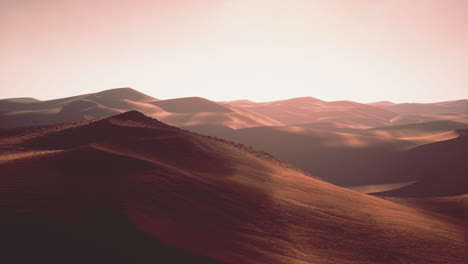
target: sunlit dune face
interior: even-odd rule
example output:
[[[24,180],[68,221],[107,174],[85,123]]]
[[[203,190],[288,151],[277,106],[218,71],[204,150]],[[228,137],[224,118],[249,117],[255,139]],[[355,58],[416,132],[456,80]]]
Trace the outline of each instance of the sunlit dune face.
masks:
[[[215,100],[229,100],[247,98],[259,101],[265,101],[311,95],[325,100],[390,101],[437,101],[467,97],[466,89],[468,62],[467,1],[374,1],[362,0],[351,3],[340,1],[289,1],[281,0],[225,1],[203,0],[151,1],[147,0],[93,1],[17,1],[7,0],[0,3],[0,32],[6,41],[0,42],[2,80],[0,97],[34,96],[43,99],[90,92],[113,87],[131,86],[162,99],[189,96],[200,96]]]
[[[0,164],[2,164],[13,161],[25,158],[32,157],[41,156],[54,153],[60,152],[62,150],[42,150],[40,151],[26,151],[14,153],[0,155]]]

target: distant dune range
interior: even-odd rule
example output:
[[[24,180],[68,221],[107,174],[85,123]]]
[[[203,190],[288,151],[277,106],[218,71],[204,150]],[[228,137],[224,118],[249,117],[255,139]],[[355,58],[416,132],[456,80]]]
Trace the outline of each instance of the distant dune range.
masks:
[[[288,125],[317,122],[330,122],[339,123],[356,126],[360,128],[367,128],[388,125],[390,120],[398,116],[396,113],[372,106],[349,101],[344,101],[328,102],[309,97],[304,97],[285,100],[261,103],[256,103],[246,100],[226,102],[229,104],[245,108],[251,111],[256,112]]]
[[[17,98],[0,100],[0,127],[10,127],[53,124],[102,118],[132,110],[136,110],[168,124],[199,133],[241,143],[272,154],[316,176],[335,184],[360,190],[380,192],[397,188],[416,181],[420,184],[427,174],[423,168],[427,164],[417,161],[422,157],[430,155],[427,159],[436,164],[437,159],[431,161],[432,152],[417,151],[412,149],[427,144],[456,139],[460,136],[455,130],[468,129],[468,108],[465,100],[427,104],[397,104],[386,102],[363,104],[347,101],[328,102],[310,97],[297,98],[272,102],[260,103],[244,100],[225,102],[215,102],[196,97],[160,100],[129,88],[119,88],[96,93],[46,101],[41,101],[31,98]],[[447,177],[459,177],[465,166],[463,160],[441,169],[432,171]],[[456,190],[449,187],[457,183],[447,181],[446,191],[427,192],[424,196],[468,193],[468,187],[460,186]],[[452,145],[444,150],[442,160],[456,160],[465,158],[449,148],[456,147]],[[411,196],[411,193],[393,192],[386,192],[385,195],[398,195]],[[462,148],[466,146],[466,142],[460,139],[458,144]],[[415,196],[424,195],[418,191]]]
[[[381,102],[368,104],[364,104],[348,101],[338,101],[330,102],[324,101],[310,97],[297,98],[277,101],[257,103],[247,100],[230,101],[226,103],[247,109],[264,115],[288,125],[296,125],[312,127],[339,132],[347,132],[378,127],[394,126],[427,122],[442,121],[451,121],[463,123],[468,123],[468,100],[463,100],[426,104],[396,104],[389,102]],[[417,110],[409,111],[413,108]],[[407,111],[399,109],[409,109]]]
[[[375,106],[397,113],[407,115],[416,115],[433,114],[437,115],[452,114],[459,114],[461,113],[468,114],[468,99],[458,100],[442,102],[434,103],[407,103],[397,104],[389,102],[379,102],[368,104],[374,106]]]
[[[220,103],[213,102],[199,97],[183,98],[168,100],[159,100],[129,88],[119,88],[101,92],[60,99],[44,101],[36,101],[25,99],[12,99],[0,100],[0,127],[13,127],[61,123],[106,117],[131,110],[137,110],[171,125],[179,126],[202,125],[208,124],[236,128],[259,126],[281,125],[281,123],[244,109]]]
[[[345,189],[325,182],[305,173],[267,154],[242,145],[204,136],[170,126],[132,110],[109,118],[46,126],[0,129],[0,205],[3,209],[0,220],[2,239],[9,242],[3,246],[3,259],[14,258],[12,263],[42,262],[47,263],[179,263],[423,263],[467,263],[468,232],[466,214],[466,196],[428,199],[380,198]],[[448,142],[434,143],[441,149],[451,148],[446,144],[460,144],[459,137]],[[438,151],[431,144],[415,148],[414,152]],[[339,142],[341,134],[334,134],[336,138],[328,143]],[[385,144],[376,138],[374,144]]]

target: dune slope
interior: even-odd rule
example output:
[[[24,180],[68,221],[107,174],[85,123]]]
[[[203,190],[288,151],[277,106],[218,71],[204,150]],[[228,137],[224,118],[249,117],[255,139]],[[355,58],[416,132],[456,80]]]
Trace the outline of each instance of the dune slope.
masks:
[[[407,159],[414,165],[408,173],[415,175],[420,179],[415,183],[395,190],[379,193],[379,195],[409,197],[431,197],[450,196],[468,194],[468,129],[456,130],[460,137],[453,139],[420,146],[410,150],[407,154]]]
[[[9,242],[5,251],[18,260],[24,260],[30,256],[36,261],[50,263],[116,262],[122,263],[209,263],[218,261],[232,263],[464,263],[468,257],[466,236],[468,232],[465,222],[453,222],[445,215],[359,193],[332,185],[310,176],[264,153],[236,144],[174,128],[133,111],[104,119],[52,126],[5,129],[0,130],[1,205],[4,209],[1,220],[2,233]]]

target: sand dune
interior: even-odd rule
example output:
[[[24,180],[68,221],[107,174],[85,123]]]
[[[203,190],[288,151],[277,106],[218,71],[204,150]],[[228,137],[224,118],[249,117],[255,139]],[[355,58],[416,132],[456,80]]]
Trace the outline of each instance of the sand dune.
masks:
[[[436,121],[420,123],[403,125],[383,127],[379,128],[368,129],[367,133],[376,135],[385,136],[395,137],[400,138],[411,138],[424,137],[431,136],[446,132],[452,131],[458,129],[468,128],[468,123],[456,122],[448,120],[439,120],[441,121]]]
[[[444,213],[432,212],[409,203],[385,200],[335,186],[312,177],[264,153],[239,145],[195,134],[169,126],[135,112],[128,112],[109,118],[54,126],[7,129],[0,129],[0,156],[16,155],[16,158],[0,164],[2,188],[0,199],[3,212],[1,220],[2,237],[9,242],[3,249],[19,262],[32,261],[50,263],[83,263],[93,261],[104,263],[212,263],[216,261],[234,263],[464,263],[468,257],[466,236],[468,232],[465,222],[457,222]],[[40,155],[19,155],[30,151],[42,151]]]
[[[203,98],[195,97],[191,97],[187,98],[183,98],[167,100],[151,103],[163,109],[168,112],[175,113],[183,113],[206,112],[231,112],[231,110],[227,108]]]
[[[411,161],[413,165],[412,171],[407,172],[418,177],[418,181],[413,184],[394,190],[378,193],[379,195],[409,197],[431,197],[450,196],[468,194],[468,165],[467,161],[468,153],[468,129],[456,131],[461,135],[454,139],[438,142],[417,147],[407,152],[407,159]]]
[[[18,97],[16,98],[7,98],[2,100],[4,100],[14,102],[37,102],[41,101],[35,98],[29,97]]]
[[[427,210],[428,211],[440,213],[454,219],[452,221],[459,223],[459,220],[468,221],[468,195],[460,195],[458,196],[443,197],[431,198],[410,198],[388,197],[384,197],[385,199],[421,209]]]
[[[328,131],[366,135],[371,135],[388,137],[405,138],[412,138],[433,136],[442,133],[452,131],[458,129],[468,128],[468,122],[462,122],[465,120],[460,120],[460,122],[444,119],[433,119],[436,121],[408,123],[410,124],[394,125],[363,129],[352,125],[330,122],[318,122],[293,125],[300,127],[305,127]]]
[[[10,127],[53,124],[106,117],[131,110],[136,110],[175,126],[206,125],[213,125],[237,128],[272,125],[282,125],[281,123],[253,112],[232,106],[214,102],[201,98],[183,98],[167,100],[159,100],[129,88],[117,88],[96,93],[45,101],[17,100],[0,100],[0,127]]]
[[[364,129],[356,128],[355,126],[329,122],[319,122],[295,125],[295,126],[302,127],[312,128],[325,131],[337,132],[360,135],[376,136],[382,138],[392,138],[404,140],[413,143],[412,147],[456,138],[460,135],[453,130],[459,129],[468,128],[468,122],[458,122],[447,120],[439,120],[437,121],[425,122],[401,125],[396,125]]]
[[[54,124],[67,122],[100,118],[117,114],[126,111],[135,109],[139,110],[139,108],[126,102],[134,100],[141,102],[155,101],[157,99],[150,97],[130,88],[119,88],[101,92],[45,101],[29,102],[23,102],[4,100],[0,100],[0,127],[7,127],[26,126],[35,125]]]
[[[277,126],[282,124],[265,116],[240,108],[226,104],[213,102],[203,98],[195,97],[191,97],[187,98],[182,98],[158,101],[151,103],[166,111],[166,113],[157,114],[152,116],[166,123],[179,127],[202,126],[204,125],[224,127],[236,129],[241,128],[261,126]]]
[[[161,100],[156,99],[129,88],[119,88],[96,93],[45,101],[36,101],[28,99],[9,100],[0,100],[0,126],[7,127],[61,123],[107,117],[135,109],[171,125],[184,128],[195,132],[218,137],[249,145],[273,154],[308,172],[340,186],[362,186],[369,190],[389,191],[391,186],[397,188],[401,183],[422,179],[421,172],[413,174],[406,171],[414,171],[411,161],[407,160],[407,150],[421,145],[458,138],[458,134],[453,130],[468,128],[468,114],[446,114],[400,115],[371,106],[350,102],[327,102],[310,97],[299,98],[265,103],[257,103],[247,100],[219,103],[196,97]],[[287,127],[280,122],[257,112],[263,112],[279,120],[292,123],[316,120],[311,123],[302,123]],[[447,106],[463,105],[462,101],[441,104]],[[387,106],[396,104],[383,102],[375,105]]]
[[[228,102],[227,103],[247,109],[251,111],[256,112],[288,125],[317,122],[335,122],[358,126],[361,128],[366,128],[387,125],[390,119],[398,116],[398,114],[376,107],[349,101],[326,102],[312,97],[304,97],[278,101],[259,103],[243,100]]]
[[[468,99],[460,100],[442,102],[434,103],[406,103],[396,104],[388,102],[380,102],[368,104],[375,106],[394,112],[401,114],[408,115],[440,114],[464,113],[468,113]]]
[[[437,133],[442,129],[449,129],[466,124],[450,123],[443,123],[446,127],[441,126],[438,122],[418,125],[395,128],[359,131],[369,135],[361,134],[339,133],[301,127],[260,127],[232,130],[209,127],[190,127],[193,131],[241,143],[265,151],[331,183],[346,187],[365,186],[370,185],[365,189],[382,190],[388,190],[400,187],[402,183],[410,182],[424,178],[425,174],[425,160],[440,167],[437,171],[441,174],[444,170],[454,178],[463,177],[458,170],[464,171],[464,166],[462,161],[467,155],[459,152],[468,147],[468,143],[460,140],[458,146],[452,145],[438,152],[437,150],[415,156],[418,147],[425,148],[446,140],[458,140],[459,133],[452,131]],[[446,159],[461,160],[453,164],[445,163],[439,163],[438,159],[441,155]],[[410,134],[419,135],[419,137],[402,137]],[[468,191],[467,187],[461,187],[462,189]],[[395,133],[394,137],[390,133]]]
[[[372,134],[368,129],[387,127],[386,130],[398,130],[400,127],[389,129],[394,126],[409,125],[421,123],[440,122],[439,127],[446,127],[451,125],[444,124],[444,122],[455,122],[468,124],[468,101],[464,100],[445,102],[430,104],[395,104],[387,101],[368,104],[361,104],[354,102],[346,101],[328,102],[309,97],[261,103],[257,103],[247,100],[241,100],[226,102],[264,115],[288,125],[306,127],[329,131],[367,135]],[[463,128],[462,124],[452,125],[453,129]],[[409,111],[398,110],[401,109],[417,109],[413,111]],[[450,131],[445,128],[440,132],[445,132]],[[412,134],[405,137],[417,137]]]
[[[367,129],[359,128],[361,126],[355,126],[353,125],[334,122],[314,122],[312,123],[305,123],[292,125],[292,126],[299,127],[311,128],[319,130],[335,132],[347,133],[356,134],[364,134]]]
[[[421,123],[440,121],[450,121],[464,123],[468,123],[468,114],[460,113],[453,113],[455,114],[433,115],[426,114],[424,115],[400,115],[390,120],[391,125],[403,125]]]
[[[400,183],[414,180],[413,175],[404,173],[411,164],[405,161],[404,151],[424,143],[419,140],[406,140],[389,137],[332,132],[300,127],[260,127],[232,130],[201,126],[199,127],[189,127],[193,131],[241,143],[272,154],[310,173],[337,185],[347,186]]]

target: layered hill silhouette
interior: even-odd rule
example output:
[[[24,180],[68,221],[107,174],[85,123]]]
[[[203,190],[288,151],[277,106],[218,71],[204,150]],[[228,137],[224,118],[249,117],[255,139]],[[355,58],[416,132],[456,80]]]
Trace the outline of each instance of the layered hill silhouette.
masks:
[[[438,204],[404,200],[387,200],[338,187],[313,177],[267,154],[242,145],[204,136],[169,126],[135,111],[131,111],[103,119],[47,126],[0,129],[0,177],[2,189],[0,193],[2,238],[8,242],[3,258],[12,257],[15,262],[77,263],[313,263],[465,263],[468,258],[466,220],[458,216],[455,209],[450,212],[426,209],[432,207],[439,208]]]
[[[175,126],[212,125],[236,128],[271,125],[281,125],[281,123],[250,111],[196,97],[167,100],[159,100],[129,88],[118,88],[95,93],[82,95],[60,99],[44,101],[40,101],[29,99],[10,99],[0,100],[0,127],[15,127],[36,125],[53,124],[106,117],[132,110],[136,110]]]

